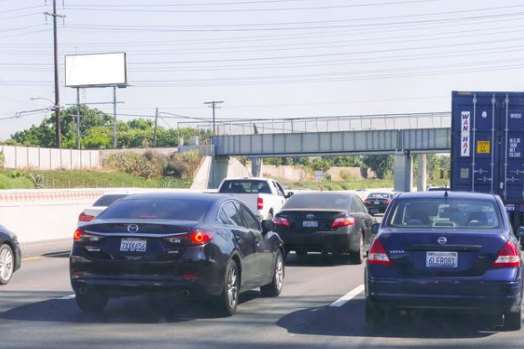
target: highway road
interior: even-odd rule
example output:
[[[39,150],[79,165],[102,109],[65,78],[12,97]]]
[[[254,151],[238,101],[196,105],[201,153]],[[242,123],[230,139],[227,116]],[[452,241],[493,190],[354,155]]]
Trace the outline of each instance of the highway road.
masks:
[[[472,348],[480,349],[497,348],[524,348],[523,332],[495,332],[473,317],[448,314],[399,314],[389,319],[388,327],[376,333],[367,329],[364,321],[363,266],[351,265],[343,260],[323,260],[320,255],[310,255],[307,259],[299,261],[291,254],[288,259],[285,289],[279,298],[260,298],[256,290],[243,295],[238,314],[230,318],[219,318],[200,304],[178,303],[173,314],[168,314],[159,306],[146,297],[127,298],[111,301],[104,315],[93,317],[81,313],[74,302],[68,276],[67,241],[57,241],[48,243],[25,246],[26,255],[22,270],[16,274],[10,285],[0,288],[0,349],[31,348],[75,349],[86,348],[149,348],[153,349],[172,348],[253,348],[257,349],[310,348]]]

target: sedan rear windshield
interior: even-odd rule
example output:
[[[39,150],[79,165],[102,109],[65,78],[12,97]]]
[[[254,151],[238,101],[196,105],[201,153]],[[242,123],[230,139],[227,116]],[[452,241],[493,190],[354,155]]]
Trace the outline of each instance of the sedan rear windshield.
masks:
[[[220,193],[260,193],[271,194],[270,187],[266,181],[252,180],[229,180],[224,182],[220,189]]]
[[[351,204],[351,196],[343,194],[338,194],[334,193],[332,194],[318,193],[316,194],[296,194],[291,197],[284,206],[283,209],[325,209],[348,210]]]
[[[110,206],[114,201],[118,200],[127,196],[126,194],[107,194],[109,195],[104,195],[97,200],[93,205],[93,206],[98,207],[105,207]]]
[[[124,199],[116,202],[102,213],[98,218],[105,219],[150,219],[173,220],[182,220],[197,221],[204,217],[212,204],[211,202],[204,200],[192,200],[162,199]]]
[[[500,227],[500,213],[494,201],[487,200],[448,198],[425,198],[423,199],[410,199],[398,200],[393,208],[386,225],[391,227],[408,228],[443,228],[447,229],[451,228],[462,229],[491,229]]]

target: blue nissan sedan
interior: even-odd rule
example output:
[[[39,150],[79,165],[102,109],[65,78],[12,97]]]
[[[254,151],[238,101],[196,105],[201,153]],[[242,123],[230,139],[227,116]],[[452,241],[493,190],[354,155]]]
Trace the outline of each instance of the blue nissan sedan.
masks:
[[[390,205],[380,226],[373,226],[377,235],[370,249],[366,267],[366,319],[369,326],[382,325],[387,311],[394,309],[441,309],[467,311],[489,316],[506,330],[517,330],[521,328],[521,308],[523,284],[520,251],[502,202],[496,195],[442,191],[440,192],[408,193],[397,196]]]

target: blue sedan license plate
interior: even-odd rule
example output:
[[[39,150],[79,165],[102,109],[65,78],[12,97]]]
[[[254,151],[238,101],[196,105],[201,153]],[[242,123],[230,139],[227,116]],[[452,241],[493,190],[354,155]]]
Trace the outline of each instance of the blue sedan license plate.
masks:
[[[431,268],[458,268],[458,252],[426,252],[426,267]]]

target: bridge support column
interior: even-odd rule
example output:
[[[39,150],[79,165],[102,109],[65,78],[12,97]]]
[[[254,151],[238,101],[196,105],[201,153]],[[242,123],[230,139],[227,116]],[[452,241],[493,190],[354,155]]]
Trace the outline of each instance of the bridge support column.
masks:
[[[400,192],[410,192],[412,188],[413,176],[412,155],[408,152],[397,154],[394,155],[394,190]]]
[[[427,155],[425,154],[419,154],[417,156],[418,160],[418,164],[417,185],[417,191],[422,192],[420,191],[425,191],[427,187]]]
[[[213,156],[211,165],[208,185],[208,189],[217,189],[222,180],[226,178],[228,174],[229,156]]]
[[[252,176],[256,177],[260,177],[262,172],[263,160],[262,158],[251,158],[251,172]]]

